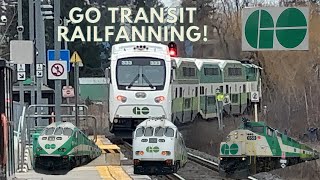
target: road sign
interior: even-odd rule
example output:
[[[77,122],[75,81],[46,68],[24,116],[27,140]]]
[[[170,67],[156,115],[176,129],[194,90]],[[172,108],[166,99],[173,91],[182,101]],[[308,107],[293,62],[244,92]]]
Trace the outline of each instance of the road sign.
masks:
[[[60,50],[60,54],[59,52],[60,55],[60,60],[68,62],[67,63],[67,72],[70,72],[70,51],[68,50]],[[54,61],[58,59],[59,59],[59,58],[55,58],[55,50],[48,50],[47,55],[48,61]]]
[[[39,78],[43,77],[43,71],[36,71],[36,77]]]
[[[229,95],[225,95],[223,102],[223,106],[224,105],[230,104],[230,96]]]
[[[256,8],[244,8],[242,12],[242,51],[281,50],[309,50],[308,42],[309,36],[308,31],[309,11],[309,7],[260,7]]]
[[[78,51],[75,51],[72,56],[71,59],[71,63],[82,62],[82,60],[78,53],[76,52]]]
[[[281,164],[281,167],[284,168],[287,166],[285,164]]]
[[[14,61],[15,64],[33,64],[34,60],[34,45],[33,41],[27,40],[11,40],[10,43],[10,60]]]
[[[57,80],[63,80],[67,79],[67,71],[66,73],[67,67],[67,62],[65,61],[49,61],[48,64],[48,79]]]
[[[259,92],[258,91],[254,91],[252,92],[251,93],[251,101],[254,102],[259,102]]]
[[[36,70],[39,71],[43,71],[43,64],[36,64]]]
[[[62,90],[63,93],[63,97],[66,98],[70,98],[74,97],[74,88],[71,86],[64,86]]]
[[[287,160],[285,159],[280,159],[280,163],[282,164],[286,164],[287,162]]]
[[[25,72],[25,64],[17,64],[17,71],[20,72]]]
[[[17,80],[20,81],[24,81],[26,78],[26,72],[17,72]]]

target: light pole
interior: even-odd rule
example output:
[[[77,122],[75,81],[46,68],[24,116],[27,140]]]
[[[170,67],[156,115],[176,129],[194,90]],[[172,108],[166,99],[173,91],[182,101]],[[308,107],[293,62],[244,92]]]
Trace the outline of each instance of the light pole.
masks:
[[[45,19],[49,19],[51,18],[45,15],[49,15],[53,11],[46,11],[42,12],[41,8],[52,9],[52,5],[41,5],[41,1],[40,0],[36,0],[35,3],[35,14],[36,22],[35,20],[36,32],[36,48],[38,51],[36,58],[36,64],[43,67],[46,63],[46,50],[45,29],[45,25],[44,21]],[[42,76],[37,75],[37,104],[42,104],[42,88],[43,84],[47,84],[47,77],[46,68],[43,68]],[[38,113],[39,115],[42,110],[42,108],[37,108],[37,115]],[[37,124],[40,125],[40,121],[39,123],[40,118],[37,119]]]
[[[60,60],[60,56],[61,44],[58,40],[58,33],[57,29],[60,24],[60,0],[54,0],[54,42],[55,56],[57,60]],[[61,80],[55,80],[55,107],[56,121],[61,121],[61,105],[62,101],[61,90],[62,92],[61,84]]]

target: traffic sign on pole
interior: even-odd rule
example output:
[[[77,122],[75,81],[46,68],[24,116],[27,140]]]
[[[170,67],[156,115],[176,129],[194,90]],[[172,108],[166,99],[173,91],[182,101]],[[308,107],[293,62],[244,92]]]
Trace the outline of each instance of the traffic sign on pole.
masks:
[[[26,72],[17,72],[17,79],[18,81],[22,81],[26,80]]]
[[[17,71],[20,72],[25,72],[25,64],[17,64]]]
[[[66,98],[70,98],[74,97],[74,88],[71,86],[64,86],[62,90],[63,93],[63,97]]]
[[[43,64],[39,63],[36,65],[36,70],[39,71],[43,71]]]
[[[251,102],[259,102],[259,92],[257,91],[252,91],[251,94]]]
[[[60,60],[68,62],[67,63],[67,72],[70,72],[70,51],[68,50],[60,50],[60,55]],[[55,50],[48,50],[47,55],[48,61],[54,61],[58,59],[59,59],[59,58],[55,58]]]
[[[308,31],[309,11],[309,7],[260,7],[256,8],[244,8],[242,12],[242,51],[250,51],[273,50],[309,50],[309,41],[308,43],[309,36]]]
[[[67,71],[66,73],[67,67],[67,62],[65,61],[49,61],[48,64],[48,79],[55,80],[63,80],[67,79]]]
[[[43,77],[43,71],[36,71],[36,77],[39,78]]]
[[[82,62],[82,60],[78,53],[76,52],[78,51],[75,51],[72,56],[71,59],[71,63],[78,63]]]

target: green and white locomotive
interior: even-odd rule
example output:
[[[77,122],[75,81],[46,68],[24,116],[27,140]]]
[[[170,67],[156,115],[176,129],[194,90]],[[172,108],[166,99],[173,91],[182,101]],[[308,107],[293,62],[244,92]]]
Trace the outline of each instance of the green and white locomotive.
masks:
[[[45,128],[38,137],[36,135],[34,138],[33,148],[34,162],[36,168],[40,167],[44,167],[50,169],[55,169],[58,167],[71,168],[77,166],[94,159],[99,156],[102,152],[100,148],[91,140],[79,129],[70,122],[54,122]]]
[[[292,138],[268,126],[263,122],[251,122],[247,119],[243,118],[243,123],[239,129],[230,132],[225,142],[222,142],[220,146],[220,164],[219,171],[221,176],[235,178],[244,178],[249,175],[272,170],[281,167],[281,164],[288,166],[309,160],[318,159],[320,154],[315,150],[304,144],[300,143]]]
[[[146,120],[139,124],[133,134],[133,151],[134,173],[137,174],[170,174],[175,173],[182,167],[184,167],[187,162],[187,150],[182,135],[177,128],[173,123],[166,119],[160,118],[151,118]]]

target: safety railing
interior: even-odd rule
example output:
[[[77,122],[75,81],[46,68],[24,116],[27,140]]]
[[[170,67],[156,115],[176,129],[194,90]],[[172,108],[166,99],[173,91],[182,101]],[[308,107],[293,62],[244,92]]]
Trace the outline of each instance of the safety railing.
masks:
[[[18,167],[19,169],[19,166],[21,171],[23,169],[24,161],[24,154],[26,146],[25,142],[26,140],[26,127],[25,118],[26,112],[26,108],[24,105],[22,112],[22,113],[19,120],[18,126],[18,130],[16,134],[17,134],[17,146],[18,144],[17,151],[18,151],[17,154]],[[21,149],[21,153],[20,151]],[[20,153],[20,157],[19,155]]]

